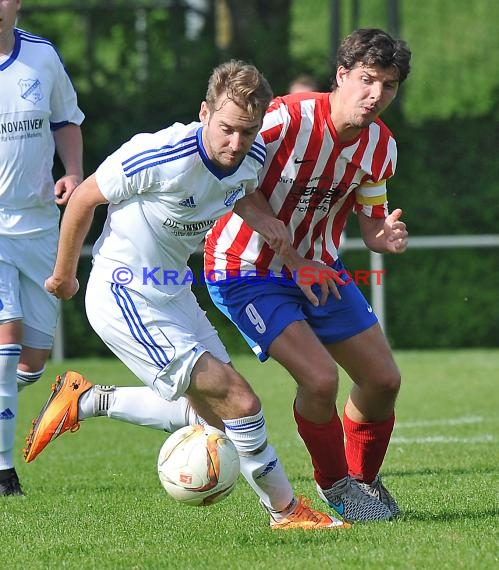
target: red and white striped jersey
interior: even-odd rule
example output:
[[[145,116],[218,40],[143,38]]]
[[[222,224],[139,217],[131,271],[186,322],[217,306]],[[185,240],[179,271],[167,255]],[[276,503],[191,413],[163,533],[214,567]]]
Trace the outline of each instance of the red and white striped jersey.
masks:
[[[266,114],[261,132],[267,148],[267,158],[259,179],[259,186],[275,214],[288,228],[295,248],[304,258],[320,260],[330,266],[337,258],[341,234],[351,211],[361,211],[369,217],[383,218],[387,216],[386,180],[394,174],[397,155],[395,140],[386,125],[379,119],[363,130],[355,140],[344,143],[339,141],[330,116],[329,93],[299,93],[274,99]],[[250,272],[281,274],[284,268],[282,262],[260,235],[253,231],[239,216],[232,212],[219,219],[208,234],[205,245],[205,271],[220,279],[229,272]]]

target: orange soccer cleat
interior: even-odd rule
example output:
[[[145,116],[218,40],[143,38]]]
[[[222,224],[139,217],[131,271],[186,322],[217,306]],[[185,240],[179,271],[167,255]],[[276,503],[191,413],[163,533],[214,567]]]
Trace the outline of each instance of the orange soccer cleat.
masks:
[[[26,447],[23,451],[25,461],[28,463],[35,459],[50,442],[69,430],[73,432],[78,430],[80,426],[78,419],[78,402],[81,395],[88,391],[93,385],[77,372],[68,371],[61,376],[57,376],[56,380],[52,387],[52,393],[36,419],[32,421],[33,427],[26,438]]]
[[[351,527],[350,523],[344,522],[312,508],[309,500],[299,497],[298,502],[294,510],[285,517],[280,520],[271,519],[270,525],[272,529],[296,529],[313,530],[336,529],[346,529]]]

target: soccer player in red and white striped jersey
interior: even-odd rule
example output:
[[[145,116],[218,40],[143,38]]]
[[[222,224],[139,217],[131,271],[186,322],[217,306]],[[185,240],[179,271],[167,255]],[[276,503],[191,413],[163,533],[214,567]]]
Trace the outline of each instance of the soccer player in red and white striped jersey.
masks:
[[[229,213],[217,222],[207,237],[205,248],[205,269],[211,296],[219,308],[232,319],[262,361],[271,355],[289,371],[299,386],[293,409],[299,433],[310,453],[320,497],[348,520],[385,520],[400,513],[397,504],[378,477],[393,428],[395,400],[400,386],[400,375],[390,349],[371,307],[354,283],[342,284],[335,275],[344,269],[338,254],[340,238],[350,212],[356,212],[363,240],[372,251],[402,253],[407,247],[407,231],[398,208],[389,214],[386,183],[395,173],[397,152],[394,136],[378,116],[389,106],[409,72],[411,54],[406,44],[377,29],[359,29],[348,36],[339,47],[336,72],[331,93],[298,93],[276,98],[268,109],[261,132],[268,152],[255,197],[282,221],[298,254],[295,264],[286,263],[243,219],[245,212]],[[341,423],[335,403],[338,386],[337,365],[341,366],[354,382]],[[311,287],[317,298],[312,304],[305,295],[311,274],[319,283]]]

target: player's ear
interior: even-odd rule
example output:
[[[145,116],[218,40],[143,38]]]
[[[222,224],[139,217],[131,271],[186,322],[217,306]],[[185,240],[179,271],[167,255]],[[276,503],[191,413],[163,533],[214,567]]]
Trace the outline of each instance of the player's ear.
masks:
[[[343,82],[349,70],[345,68],[346,67],[340,65],[337,69],[336,77],[336,81],[337,85],[341,85]]]
[[[200,121],[204,124],[202,125],[207,125],[209,120],[210,114],[208,106],[205,100],[201,104],[199,115]]]

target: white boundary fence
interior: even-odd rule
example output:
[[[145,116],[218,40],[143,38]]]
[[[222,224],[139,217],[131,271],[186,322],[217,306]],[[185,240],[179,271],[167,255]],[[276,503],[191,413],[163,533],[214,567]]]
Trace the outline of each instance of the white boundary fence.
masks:
[[[439,236],[422,236],[409,238],[409,249],[438,249],[461,248],[499,248],[499,235],[487,234],[483,235]],[[371,280],[371,304],[378,317],[381,327],[386,330],[385,297],[384,279],[380,280],[379,285]],[[52,361],[57,362],[64,360],[64,341],[63,320],[62,316],[64,303],[61,303],[61,313],[58,323],[52,354]],[[346,238],[341,247],[342,252],[350,250],[366,250],[365,243],[359,238]],[[370,252],[370,270],[373,275],[384,269],[383,255]],[[89,257],[91,253],[91,246],[85,246],[82,251],[82,257]]]
[[[425,236],[413,237],[409,236],[409,249],[435,249],[468,248],[476,247],[483,248],[499,248],[499,235],[486,234],[481,235],[441,236]],[[380,280],[380,285],[374,283],[371,277],[371,297],[370,301],[373,308],[378,317],[381,327],[386,331],[385,293],[384,279]],[[341,251],[356,250],[366,250],[365,245],[361,239],[353,239],[347,238],[342,246]],[[370,252],[370,271],[383,271],[384,267],[383,256],[384,255]]]

